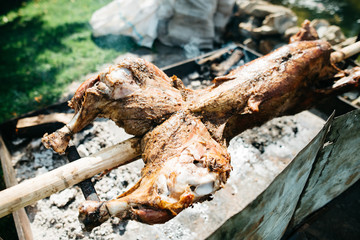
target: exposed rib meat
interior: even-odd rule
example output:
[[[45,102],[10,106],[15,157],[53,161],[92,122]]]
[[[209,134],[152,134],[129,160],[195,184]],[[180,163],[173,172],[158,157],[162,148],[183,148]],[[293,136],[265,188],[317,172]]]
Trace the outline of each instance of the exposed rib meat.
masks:
[[[118,65],[110,68],[81,85],[69,105],[76,110],[75,118],[65,127],[50,135],[43,136],[44,145],[60,153],[64,151],[72,134],[79,131],[98,116],[110,118],[129,133],[139,136],[144,136],[142,141],[143,157],[145,164],[140,181],[132,188],[115,199],[107,202],[86,202],[80,206],[80,219],[87,225],[92,227],[106,220],[110,215],[125,219],[133,219],[151,224],[165,222],[196,201],[201,201],[220,188],[226,181],[231,170],[230,159],[224,144],[240,132],[278,116],[296,113],[310,107],[325,96],[338,93],[358,85],[360,77],[360,68],[356,67],[350,70],[339,70],[330,61],[331,45],[324,41],[302,41],[314,35],[308,25],[304,24],[303,32],[297,36],[296,41],[269,54],[234,70],[226,76],[215,78],[215,85],[199,91],[193,91],[185,88],[181,81],[175,77],[169,78],[163,72],[153,65],[140,59],[129,59]]]

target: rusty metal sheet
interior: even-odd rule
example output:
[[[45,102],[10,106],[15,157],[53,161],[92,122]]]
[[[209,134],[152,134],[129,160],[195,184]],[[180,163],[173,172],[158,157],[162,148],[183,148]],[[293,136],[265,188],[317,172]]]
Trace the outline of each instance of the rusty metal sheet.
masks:
[[[320,151],[309,178],[308,182],[299,202],[299,204],[289,228],[290,229],[297,225],[309,214],[317,210],[336,197],[348,188],[360,178],[360,110],[356,110],[339,117],[334,120],[329,133],[327,134],[324,146]]]
[[[322,147],[327,133],[332,121],[331,117],[322,129],[314,139],[302,150],[282,173],[278,175],[268,188],[243,210],[230,218],[218,229],[207,239],[280,239],[292,217],[302,192],[306,184],[317,155],[319,151]]]

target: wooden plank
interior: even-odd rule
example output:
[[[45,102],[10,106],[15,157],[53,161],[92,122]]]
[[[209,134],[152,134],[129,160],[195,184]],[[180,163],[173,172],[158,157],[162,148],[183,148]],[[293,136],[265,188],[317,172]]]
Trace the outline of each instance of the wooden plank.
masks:
[[[53,113],[49,114],[42,114],[35,116],[23,118],[19,119],[16,124],[16,134],[21,137],[41,137],[47,132],[51,132],[56,130],[62,127],[66,124],[69,123],[73,116],[73,114],[65,113]]]
[[[110,147],[88,157],[83,158],[31,179],[26,180],[19,184],[11,187],[0,192],[0,218],[25,206],[29,205],[54,193],[74,185],[103,171],[125,164],[134,160],[141,154],[140,144],[141,138],[132,138]]]
[[[5,184],[7,188],[14,186],[18,184],[16,178],[15,172],[11,161],[11,156],[7,149],[5,144],[4,143],[2,136],[0,134],[0,154],[1,162]],[[33,238],[32,232],[31,229],[30,222],[24,208],[21,208],[14,212],[13,211],[13,216],[15,225],[16,227],[18,238],[21,240],[32,240]]]
[[[302,150],[281,174],[279,174],[266,190],[261,194],[243,210],[230,218],[224,224],[208,237],[208,239],[280,239],[293,215],[299,199],[312,169],[313,164],[319,151],[322,147],[327,133],[333,119],[330,118],[318,135]]]
[[[19,119],[17,123],[16,128],[24,128],[31,127],[44,124],[58,122],[66,124],[71,120],[74,114],[72,113],[54,113],[50,114],[46,114],[48,115],[41,114],[36,116]]]
[[[356,110],[336,118],[331,126],[331,130],[327,136],[324,147],[321,150],[300,200],[299,205],[289,226],[288,232],[301,223],[306,216],[319,209],[350,187],[354,183],[360,178],[360,110]]]
[[[355,110],[334,120],[328,133],[326,132],[329,127],[329,121],[322,130],[315,138],[271,184],[265,191],[243,210],[232,217],[210,236],[209,239],[280,239],[284,232],[288,224],[287,233],[291,233],[294,228],[304,220],[307,216],[320,208],[343,192],[360,178],[360,150],[358,147],[360,143],[360,110]]]

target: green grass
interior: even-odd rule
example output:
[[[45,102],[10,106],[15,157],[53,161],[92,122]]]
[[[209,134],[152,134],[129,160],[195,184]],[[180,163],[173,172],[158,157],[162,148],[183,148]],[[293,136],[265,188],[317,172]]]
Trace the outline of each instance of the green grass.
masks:
[[[114,59],[122,52],[132,49],[136,46],[129,38],[121,37],[116,37],[111,41],[116,45],[103,44],[97,39],[92,39],[90,26],[88,22],[93,12],[112,0],[71,0],[21,1],[17,0],[1,3],[0,10],[0,79],[1,83],[0,94],[0,122],[10,119],[32,110],[44,107],[57,101],[68,84],[75,80],[86,80],[82,77],[87,74],[98,70],[99,66]]]
[[[7,120],[33,110],[42,108],[58,101],[66,86],[76,80],[85,80],[84,75],[97,71],[99,66],[111,61],[121,53],[132,49],[136,47],[133,41],[125,37],[110,37],[93,39],[91,35],[91,29],[88,23],[93,12],[112,0],[52,0],[34,1],[12,0],[0,2],[0,123]],[[18,239],[11,214],[0,219],[0,237],[4,239]],[[2,179],[2,172],[0,167],[0,190],[6,188]]]

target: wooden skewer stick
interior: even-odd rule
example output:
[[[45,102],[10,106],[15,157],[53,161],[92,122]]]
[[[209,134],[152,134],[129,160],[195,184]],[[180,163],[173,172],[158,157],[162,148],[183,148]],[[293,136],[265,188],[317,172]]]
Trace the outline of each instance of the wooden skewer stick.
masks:
[[[23,182],[0,192],[0,218],[23,207],[31,204],[52,194],[74,185],[101,172],[133,161],[137,159],[141,153],[140,144],[140,138],[132,138],[130,139],[101,151],[88,157],[83,158],[65,165],[49,172]]]
[[[360,52],[360,41],[359,41],[332,53],[331,54],[331,58],[330,58],[332,63],[336,63],[348,58]]]

